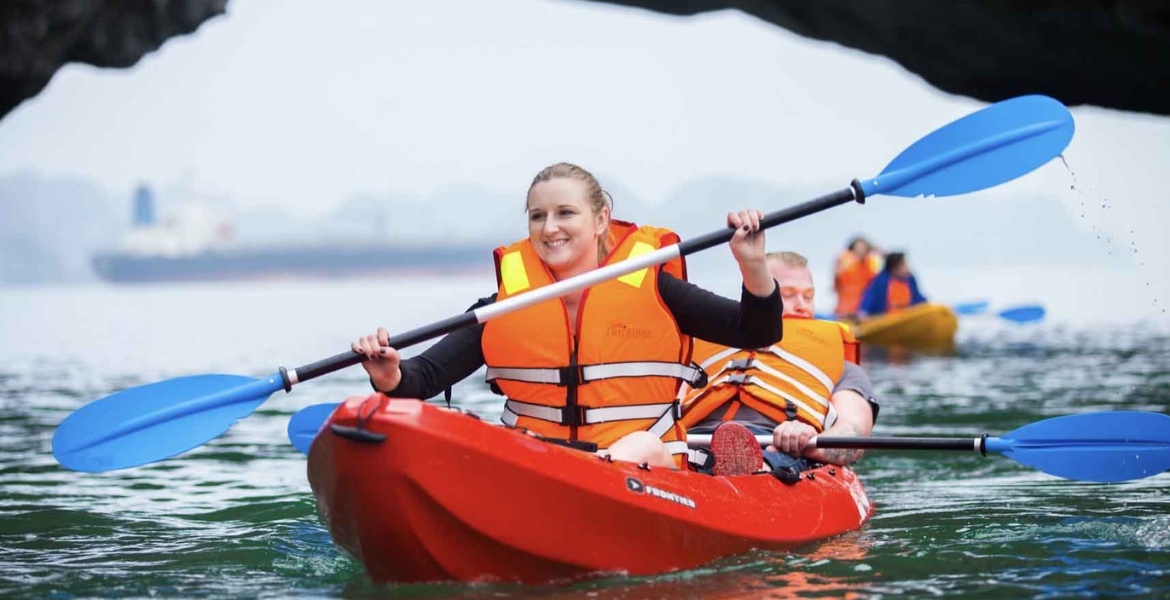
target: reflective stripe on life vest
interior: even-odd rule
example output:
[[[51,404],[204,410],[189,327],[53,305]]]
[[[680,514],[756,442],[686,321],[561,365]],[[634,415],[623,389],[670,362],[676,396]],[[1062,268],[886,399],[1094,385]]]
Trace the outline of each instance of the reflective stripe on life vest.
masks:
[[[806,398],[819,406],[815,409],[807,406],[808,412],[824,412],[830,405],[829,397],[820,393],[804,383],[756,358],[752,357],[747,359],[729,360],[714,376],[717,382],[722,374],[729,371],[735,371],[741,373],[751,370],[771,376],[772,380],[784,382],[793,389],[802,393]],[[823,376],[822,372],[814,368],[805,372],[816,378],[814,372]],[[832,391],[833,383],[831,382],[823,387]],[[791,395],[777,393],[787,398]],[[796,362],[792,364],[800,368]],[[715,385],[713,380],[709,385]],[[805,402],[793,399],[799,403]],[[738,383],[747,383],[742,380]]]
[[[655,404],[619,406],[596,408],[578,407],[579,414],[571,414],[570,406],[553,407],[529,403],[508,399],[505,404],[505,413],[502,419],[508,425],[515,426],[517,418],[522,416],[562,425],[568,425],[573,422],[588,425],[620,421],[651,419],[662,420],[664,416],[669,417],[667,427],[671,426],[680,416],[679,402]]]
[[[741,374],[731,374],[716,380],[709,385],[713,388],[728,383],[740,386],[750,393],[753,386],[790,402],[795,406],[797,410],[809,415],[819,414],[823,415],[815,423],[809,423],[820,431],[832,426],[837,418],[837,411],[831,402],[816,397],[816,407],[797,397],[771,384],[762,376]],[[761,410],[748,401],[743,403],[765,415],[772,411],[767,409]],[[777,419],[778,423],[786,419]],[[757,369],[764,365],[757,365]]]
[[[778,423],[795,418],[807,423],[822,432],[836,421],[836,411],[831,402],[833,389],[844,371],[844,362],[856,355],[856,342],[847,326],[834,322],[787,317],[784,321],[784,339],[779,343],[768,348],[742,350],[696,341],[695,355],[707,372],[711,382],[706,389],[691,390],[685,394],[683,425],[690,427],[703,421],[722,406],[730,404],[723,418],[731,420],[740,405],[748,407]]]
[[[581,383],[613,378],[653,376],[677,378],[694,386],[706,376],[703,370],[694,366],[675,363],[642,361],[581,366],[575,380]],[[499,379],[566,386],[574,379],[574,374],[567,369],[500,367],[488,367],[486,381]]]

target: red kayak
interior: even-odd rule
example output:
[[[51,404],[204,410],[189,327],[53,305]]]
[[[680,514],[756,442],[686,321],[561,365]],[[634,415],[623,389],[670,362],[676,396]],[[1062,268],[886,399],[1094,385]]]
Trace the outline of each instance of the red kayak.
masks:
[[[722,477],[615,462],[539,439],[519,430],[488,424],[475,416],[411,400],[392,399],[377,395],[350,398],[337,409],[310,447],[308,474],[311,486],[335,542],[362,562],[373,581],[513,581],[539,583],[611,572],[645,575],[692,568],[721,557],[762,549],[790,548],[859,528],[874,510],[860,481],[849,468],[824,466],[807,472],[796,484],[785,484],[769,474]]]

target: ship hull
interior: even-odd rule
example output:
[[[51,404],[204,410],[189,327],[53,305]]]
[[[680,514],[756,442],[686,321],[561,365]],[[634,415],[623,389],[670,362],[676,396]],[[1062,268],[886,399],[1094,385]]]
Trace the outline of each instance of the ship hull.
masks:
[[[465,246],[453,247],[380,247],[282,248],[229,251],[209,251],[183,256],[146,256],[118,253],[104,253],[93,256],[93,269],[102,279],[116,283],[140,283],[178,281],[207,281],[261,279],[350,277],[400,273],[436,273],[469,272],[491,268],[490,247]]]

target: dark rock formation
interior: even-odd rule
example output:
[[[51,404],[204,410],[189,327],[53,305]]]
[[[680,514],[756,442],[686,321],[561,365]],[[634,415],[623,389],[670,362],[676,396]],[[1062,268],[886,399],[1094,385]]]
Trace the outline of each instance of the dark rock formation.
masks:
[[[737,9],[807,37],[832,42],[889,57],[943,91],[990,101],[1027,93],[1046,93],[1070,105],[1084,104],[1170,115],[1170,0],[592,0],[639,7],[681,16],[723,9]],[[0,118],[44,87],[56,70],[69,61],[105,67],[128,67],[169,38],[194,31],[204,21],[223,12],[227,0],[0,0]],[[858,90],[862,93],[881,93],[877,90]]]
[[[730,8],[742,11],[806,37],[832,42],[891,58],[943,91],[991,102],[1031,92],[1050,95],[1069,105],[1089,104],[1126,110],[1170,115],[1170,1],[1164,0],[739,0],[594,0],[678,15],[688,15]],[[880,93],[880,90],[858,90],[862,93]]]
[[[0,4],[0,117],[4,116],[24,100],[40,92],[59,68],[68,62],[79,62],[101,67],[130,67],[146,54],[159,48],[168,38],[192,32],[204,21],[225,11],[227,0],[2,0]]]

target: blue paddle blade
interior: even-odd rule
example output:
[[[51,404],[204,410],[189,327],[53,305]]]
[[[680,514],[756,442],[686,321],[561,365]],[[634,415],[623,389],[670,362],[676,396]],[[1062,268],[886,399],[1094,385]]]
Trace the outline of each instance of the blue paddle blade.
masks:
[[[88,472],[98,472],[138,466],[171,457],[196,447],[222,434],[238,420],[250,414],[274,392],[284,387],[282,378],[277,374],[264,379],[232,375],[203,375],[178,378],[124,390],[91,402],[69,415],[56,429],[52,442],[53,454],[59,463],[69,469]]]
[[[907,197],[956,195],[980,190],[1006,182],[1028,173],[1059,155],[1073,138],[1074,124],[1072,116],[1060,102],[1046,96],[1030,95],[999,102],[938,129],[903,151],[876,178],[860,182],[866,195],[880,194]]]
[[[982,300],[980,301],[976,301],[957,304],[951,307],[954,313],[959,316],[966,316],[980,314],[988,310],[990,303],[988,300]]]
[[[998,316],[1004,319],[1018,323],[1029,323],[1043,320],[1046,315],[1046,311],[1044,307],[1039,305],[1026,305],[1011,308],[999,312]]]
[[[1151,476],[1170,470],[1170,415],[1150,412],[1116,411],[1070,415],[1048,419],[1027,425],[998,438],[987,438],[986,451],[1000,453],[1022,464],[1034,467],[1046,473],[1069,479],[1099,482],[1119,482]]]
[[[287,429],[287,433],[289,440],[295,448],[304,454],[308,454],[312,443],[321,428],[336,409],[341,403],[324,403],[309,406],[298,411],[291,417]]]

